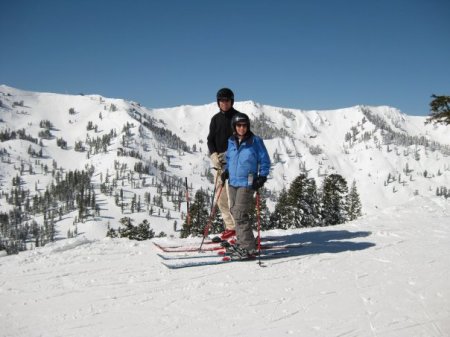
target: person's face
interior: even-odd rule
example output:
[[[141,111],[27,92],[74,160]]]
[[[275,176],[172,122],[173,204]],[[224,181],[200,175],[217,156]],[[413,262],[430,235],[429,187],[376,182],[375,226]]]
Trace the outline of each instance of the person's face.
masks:
[[[229,99],[221,98],[223,99],[219,99],[219,106],[220,110],[225,112],[231,109],[232,105],[232,103],[230,99]]]
[[[242,138],[247,132],[248,128],[248,125],[244,123],[237,123],[236,126],[236,132],[238,136]]]

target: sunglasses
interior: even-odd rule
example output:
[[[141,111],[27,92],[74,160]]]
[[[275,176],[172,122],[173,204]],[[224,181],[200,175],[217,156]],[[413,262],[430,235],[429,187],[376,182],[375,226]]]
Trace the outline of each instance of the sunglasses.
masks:
[[[239,123],[241,124],[236,124],[236,128],[239,127],[248,127],[248,125],[243,123]]]
[[[229,102],[232,100],[228,98],[221,98],[220,97],[219,102]]]

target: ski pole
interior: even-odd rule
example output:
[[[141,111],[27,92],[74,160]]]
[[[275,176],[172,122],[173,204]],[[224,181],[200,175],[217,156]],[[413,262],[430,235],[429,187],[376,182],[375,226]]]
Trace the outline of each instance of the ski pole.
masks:
[[[206,236],[208,235],[209,229],[210,226],[213,220],[216,210],[218,201],[222,192],[225,182],[223,182],[219,190],[217,197],[214,202],[212,207],[210,215],[207,223],[204,229],[203,236],[201,244],[199,248],[199,252],[201,252],[202,247]]]
[[[215,195],[217,190],[217,184],[219,176],[220,176],[219,171],[218,171],[216,175],[215,181],[214,183],[214,187],[211,200],[211,204],[210,215],[213,212],[214,202]],[[200,218],[200,214],[198,218],[199,220]],[[203,241],[202,242],[203,244]]]
[[[258,256],[259,260],[258,263],[261,267],[261,240],[260,231],[261,227],[260,214],[260,197],[259,190],[257,190],[256,193],[256,198],[257,216],[257,222],[258,240]]]
[[[187,177],[185,177],[186,194],[187,210],[187,227],[190,233],[190,223],[191,219],[190,214],[189,195],[189,191],[188,186]]]
[[[210,212],[211,214],[214,203],[215,194],[217,189],[217,185],[218,179],[220,175],[218,171],[217,173],[216,176],[214,183],[214,187],[211,200],[211,208]]]

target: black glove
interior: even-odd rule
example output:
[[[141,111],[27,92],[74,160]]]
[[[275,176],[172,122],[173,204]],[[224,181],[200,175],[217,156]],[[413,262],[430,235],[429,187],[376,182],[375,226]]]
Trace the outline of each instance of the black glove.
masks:
[[[267,177],[263,176],[258,176],[253,182],[252,187],[254,190],[258,190],[259,188],[263,187],[264,183],[267,181]]]
[[[226,183],[225,182],[229,177],[229,172],[228,170],[224,170],[226,171],[222,172],[221,177],[222,183]]]

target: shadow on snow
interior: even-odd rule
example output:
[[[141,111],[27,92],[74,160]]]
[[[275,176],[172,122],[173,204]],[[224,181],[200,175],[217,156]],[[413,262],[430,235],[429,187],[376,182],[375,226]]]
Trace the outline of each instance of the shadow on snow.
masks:
[[[371,242],[354,242],[349,240],[368,237],[372,233],[368,231],[362,231],[352,232],[345,230],[319,231],[310,232],[280,236],[274,236],[262,237],[267,240],[268,240],[272,243],[282,245],[289,245],[300,244],[303,246],[298,249],[292,249],[289,255],[292,256],[297,256],[313,254],[332,253],[338,253],[348,251],[357,251],[367,249],[375,246],[375,244]]]

